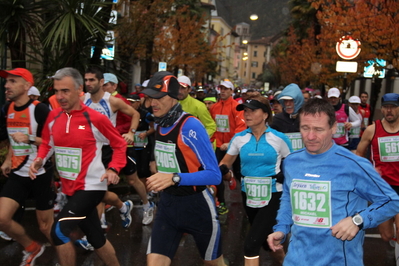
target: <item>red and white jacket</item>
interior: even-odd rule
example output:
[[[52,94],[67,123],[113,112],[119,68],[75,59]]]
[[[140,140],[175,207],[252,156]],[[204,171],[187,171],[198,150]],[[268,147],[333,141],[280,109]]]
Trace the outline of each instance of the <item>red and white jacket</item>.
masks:
[[[126,143],[107,117],[92,109],[86,106],[81,102],[81,110],[74,110],[69,113],[64,112],[62,108],[58,108],[50,112],[42,132],[42,143],[39,148],[37,157],[43,158],[45,161],[49,159],[54,151],[57,169],[62,179],[62,189],[64,194],[71,196],[75,191],[82,190],[107,190],[107,180],[100,182],[101,177],[105,172],[105,168],[101,160],[102,154],[101,149],[104,142],[108,142],[113,150],[112,160],[107,167],[114,168],[119,172],[126,164]]]

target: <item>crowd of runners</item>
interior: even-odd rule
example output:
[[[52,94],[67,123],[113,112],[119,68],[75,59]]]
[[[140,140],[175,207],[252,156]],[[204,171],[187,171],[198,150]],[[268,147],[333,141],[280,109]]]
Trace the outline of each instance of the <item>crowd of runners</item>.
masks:
[[[0,70],[0,77],[5,79],[5,94],[7,102],[1,109],[0,140],[5,143],[8,150],[1,169],[6,181],[0,192],[0,236],[7,241],[15,241],[23,247],[22,265],[34,265],[45,249],[45,245],[30,237],[21,224],[27,198],[34,198],[39,229],[56,249],[60,265],[76,265],[76,247],[94,251],[106,265],[120,265],[115,250],[105,234],[108,228],[105,212],[113,207],[119,211],[122,226],[127,229],[132,221],[133,201],[123,201],[107,188],[122,181],[134,189],[141,201],[142,224],[152,228],[147,250],[147,266],[170,265],[184,234],[192,235],[205,265],[229,265],[222,253],[221,227],[218,217],[229,212],[225,196],[226,189],[240,189],[244,209],[250,225],[245,239],[242,254],[246,266],[261,265],[260,249],[268,250],[275,261],[285,265],[363,265],[364,229],[377,227],[384,241],[396,240],[399,217],[395,219],[399,209],[399,93],[386,93],[381,100],[382,119],[373,121],[367,92],[344,99],[339,88],[330,88],[325,95],[290,84],[278,90],[265,93],[257,90],[236,88],[232,82],[225,80],[215,87],[194,88],[188,75],[176,77],[167,71],[157,72],[148,80],[136,85],[133,92],[124,96],[118,93],[119,80],[114,73],[104,73],[100,67],[89,67],[83,74],[73,68],[62,68],[51,77],[53,96],[43,100],[30,71],[23,68]],[[78,238],[73,237],[78,227],[83,234]],[[156,204],[150,200],[153,194],[159,195]]]

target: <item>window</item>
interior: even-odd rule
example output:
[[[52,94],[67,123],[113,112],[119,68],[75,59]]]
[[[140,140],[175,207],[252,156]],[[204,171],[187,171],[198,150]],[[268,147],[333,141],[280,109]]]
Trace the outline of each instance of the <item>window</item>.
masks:
[[[252,74],[252,79],[256,79],[256,73],[254,71]]]
[[[251,67],[258,67],[258,62],[256,61],[252,61],[251,63]]]
[[[244,71],[244,77],[246,77],[246,71]]]
[[[243,28],[243,35],[247,34],[247,28]]]
[[[254,51],[253,56],[256,57],[257,57],[257,53],[258,55],[257,51]]]

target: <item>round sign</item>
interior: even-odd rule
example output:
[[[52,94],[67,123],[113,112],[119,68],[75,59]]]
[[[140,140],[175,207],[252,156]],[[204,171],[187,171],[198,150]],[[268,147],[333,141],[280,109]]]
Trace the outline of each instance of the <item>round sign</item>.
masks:
[[[361,50],[361,45],[360,41],[356,40],[355,40],[350,36],[345,36],[341,38],[339,42],[337,42],[336,47],[337,54],[343,59],[349,60],[352,59],[356,58],[359,54]]]

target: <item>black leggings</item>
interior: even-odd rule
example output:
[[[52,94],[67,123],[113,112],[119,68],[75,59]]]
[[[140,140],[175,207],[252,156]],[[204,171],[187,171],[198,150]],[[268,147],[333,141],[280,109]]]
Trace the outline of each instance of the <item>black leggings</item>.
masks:
[[[107,242],[103,232],[96,207],[100,203],[104,197],[106,191],[76,191],[73,196],[68,197],[68,202],[58,215],[52,227],[51,235],[55,245],[62,245],[70,241],[69,235],[78,225],[87,237],[88,242],[96,249],[100,248]]]
[[[270,250],[266,240],[269,234],[273,233],[273,227],[276,223],[276,218],[280,203],[282,192],[276,192],[272,193],[272,197],[268,205],[264,207],[260,208],[254,208],[246,206],[246,193],[242,192],[242,197],[245,208],[246,213],[250,222],[251,226],[245,240],[244,249],[244,255],[248,257],[254,257],[259,255],[260,249],[263,245],[264,250]]]

